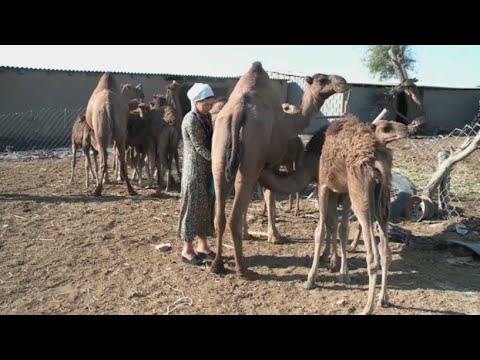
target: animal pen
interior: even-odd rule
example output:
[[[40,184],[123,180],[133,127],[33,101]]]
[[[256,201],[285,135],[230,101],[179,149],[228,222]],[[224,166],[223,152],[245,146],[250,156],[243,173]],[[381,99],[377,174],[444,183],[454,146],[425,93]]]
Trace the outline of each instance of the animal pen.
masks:
[[[0,161],[26,161],[45,158],[71,158],[70,137],[74,119],[79,115],[85,113],[86,108],[44,108],[40,110],[0,114]],[[440,164],[439,156],[444,158],[480,134],[480,112],[471,123],[443,135],[402,139],[390,145],[394,153],[393,172],[407,177],[414,185],[413,193],[421,194]],[[457,163],[450,172],[432,198],[438,209],[436,216],[443,218],[449,218],[463,216],[466,206],[472,210],[473,214],[480,215],[480,151],[474,151],[465,159]],[[335,94],[328,100],[315,120],[323,124],[337,119],[346,110],[345,106],[346,100]],[[301,85],[303,78],[275,73],[270,73],[271,76],[287,80]],[[421,214],[412,215],[412,219],[422,218]],[[402,156],[394,156],[401,151]]]

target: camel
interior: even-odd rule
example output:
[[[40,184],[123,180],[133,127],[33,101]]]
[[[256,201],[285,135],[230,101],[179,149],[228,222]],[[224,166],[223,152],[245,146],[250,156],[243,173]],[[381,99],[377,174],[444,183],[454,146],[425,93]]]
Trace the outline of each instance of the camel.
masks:
[[[130,85],[123,85],[120,93],[112,74],[106,73],[101,77],[97,86],[91,96],[88,103],[86,111],[86,122],[91,129],[93,129],[95,140],[97,144],[100,157],[101,171],[99,180],[94,195],[101,196],[104,177],[108,177],[107,170],[107,159],[108,161],[107,147],[114,141],[120,163],[120,168],[127,185],[129,195],[137,195],[130,183],[126,172],[125,159],[125,147],[128,113],[128,101],[136,97],[138,92]]]
[[[93,130],[87,126],[85,114],[77,116],[75,120],[72,129],[71,141],[73,158],[72,159],[71,176],[68,184],[73,184],[75,165],[76,167],[76,153],[78,148],[82,148],[85,159],[85,186],[88,190],[89,184],[89,171],[98,184],[97,163],[97,157],[98,153],[96,149],[97,145],[95,141]],[[90,149],[92,149],[94,158],[95,167],[92,170],[90,155]]]
[[[318,181],[319,166],[320,158],[327,128],[326,126],[315,133],[307,145],[303,162],[296,171],[287,175],[281,174],[277,174],[273,171],[269,169],[263,170],[259,179],[260,184],[276,192],[289,194],[303,190],[308,184],[314,181]],[[381,143],[385,145],[394,141],[408,136],[408,128],[403,124],[398,122],[385,120],[380,120],[373,124],[366,124],[373,131],[377,140]],[[333,246],[329,269],[336,272],[338,260],[336,249],[336,229],[331,233],[327,225],[326,245],[320,258],[325,259],[329,257],[331,248],[330,245]],[[355,235],[352,243],[348,249],[348,251],[354,250],[362,231],[361,226],[359,226]],[[333,207],[327,215],[327,223],[330,217],[337,217],[336,207]],[[339,204],[347,200],[341,197],[339,197]],[[335,227],[334,223],[330,227]]]
[[[300,107],[301,111],[297,115],[286,114],[281,107],[282,99],[272,86],[268,76],[260,62],[255,62],[247,73],[240,78],[227,102],[216,118],[212,142],[212,170],[214,179],[216,198],[215,225],[217,236],[217,253],[211,267],[211,272],[218,273],[224,271],[222,256],[222,242],[226,224],[225,205],[228,188],[235,177],[235,197],[229,221],[234,247],[236,270],[239,276],[250,278],[256,275],[247,269],[243,259],[241,238],[246,236],[246,214],[253,190],[261,171],[265,166],[274,167],[279,165],[287,149],[288,140],[293,138],[309,125],[310,121],[319,111],[326,99],[335,94],[346,90],[346,79],[336,75],[316,74],[312,77],[306,77],[306,87]],[[265,194],[268,212],[268,243],[284,243],[285,239],[281,237],[275,225],[275,196],[269,189]]]
[[[288,141],[287,152],[282,160],[280,164],[286,167],[287,174],[293,173],[299,166],[303,160],[304,154],[304,146],[302,141],[298,136]],[[299,199],[300,195],[299,192],[296,192],[296,204],[294,213],[294,217],[299,215]],[[293,198],[293,194],[289,193],[289,208],[285,212],[292,212]],[[267,208],[266,206],[266,202],[264,201],[262,216],[265,216]]]
[[[181,182],[181,172],[179,164],[179,158],[178,147],[180,139],[181,130],[181,123],[183,119],[179,91],[180,93],[181,84],[180,84],[174,80],[172,83],[167,86],[166,99],[166,105],[169,105],[173,107],[176,113],[176,126],[169,129],[170,134],[167,152],[167,162],[168,170],[170,178],[167,184],[167,188],[169,188],[169,184],[174,182],[173,176],[171,176],[171,172],[172,162],[174,158],[178,177]]]
[[[162,167],[167,169],[167,179],[166,192],[170,190],[172,176],[171,175],[171,166],[168,166],[168,151],[173,147],[171,139],[177,135],[178,133],[176,126],[178,120],[176,111],[171,105],[158,106],[159,102],[155,101],[151,110],[146,114],[150,119],[151,128],[150,129],[152,140],[148,153],[150,172],[153,175],[155,168],[157,169],[158,179],[157,177],[158,188],[157,193],[161,193],[161,181],[162,177],[161,172]],[[150,188],[152,185],[152,179],[150,179]]]
[[[345,197],[342,218],[342,223],[339,231],[342,253],[341,275],[348,276],[348,269],[346,265],[346,238],[348,234],[348,220],[347,216],[351,200],[351,206],[361,225],[367,252],[367,269],[369,276],[369,284],[368,299],[363,314],[372,314],[379,261],[379,252],[382,270],[382,282],[379,302],[379,306],[388,306],[387,283],[387,275],[391,260],[391,256],[388,240],[388,226],[390,199],[390,188],[392,155],[390,150],[376,139],[373,131],[355,117],[350,115],[333,122],[327,130],[319,166],[318,196],[319,200],[319,221],[315,233],[315,252],[312,266],[306,284],[307,289],[314,288],[318,270],[321,245],[326,233],[325,229],[328,216],[336,208],[339,194],[348,194],[349,198]],[[374,220],[378,225],[380,244],[377,248],[374,233]],[[330,216],[333,223],[337,221],[336,216]]]

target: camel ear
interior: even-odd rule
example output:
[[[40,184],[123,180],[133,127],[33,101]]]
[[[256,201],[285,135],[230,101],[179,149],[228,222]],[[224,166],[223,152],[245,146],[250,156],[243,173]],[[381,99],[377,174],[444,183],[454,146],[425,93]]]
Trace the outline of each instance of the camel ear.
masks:
[[[312,85],[313,81],[313,78],[309,76],[308,75],[305,79],[305,80],[308,84]]]
[[[367,122],[366,125],[368,127],[374,131],[376,130],[376,125],[370,122]]]
[[[282,107],[284,112],[288,112],[290,109],[289,105],[288,103],[284,103],[283,105],[282,103]]]
[[[138,84],[136,87],[136,89],[141,90],[143,90],[143,88],[142,84]]]

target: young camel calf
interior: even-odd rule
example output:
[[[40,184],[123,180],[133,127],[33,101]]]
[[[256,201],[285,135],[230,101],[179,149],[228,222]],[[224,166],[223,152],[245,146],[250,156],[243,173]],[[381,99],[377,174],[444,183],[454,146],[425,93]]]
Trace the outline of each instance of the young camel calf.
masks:
[[[89,184],[89,173],[90,171],[98,186],[98,167],[97,160],[98,152],[96,149],[97,145],[95,139],[92,129],[87,125],[85,115],[78,115],[75,121],[72,129],[71,140],[72,152],[73,156],[71,168],[71,176],[69,181],[69,185],[73,183],[75,167],[76,165],[76,157],[77,149],[80,147],[83,151],[85,159],[85,186],[88,190]],[[89,150],[92,149],[95,166],[92,170]]]
[[[312,267],[309,273],[306,285],[307,289],[314,288],[317,275],[322,242],[326,235],[326,224],[329,217],[335,222],[336,216],[328,216],[337,205],[339,194],[349,194],[349,200],[344,201],[344,208],[341,228],[339,232],[342,252],[342,260],[341,275],[349,276],[346,266],[346,237],[348,225],[347,211],[351,200],[351,205],[361,225],[367,252],[367,269],[369,276],[369,287],[367,303],[363,313],[368,314],[372,313],[379,262],[381,260],[382,276],[382,283],[379,302],[379,306],[387,306],[388,302],[387,287],[387,275],[391,260],[391,256],[388,240],[388,226],[390,199],[390,186],[392,155],[385,145],[378,141],[372,131],[355,117],[350,115],[333,122],[327,130],[320,160],[318,189],[319,205],[319,220],[315,235],[315,252]],[[378,223],[380,243],[377,248],[374,233],[374,220]]]

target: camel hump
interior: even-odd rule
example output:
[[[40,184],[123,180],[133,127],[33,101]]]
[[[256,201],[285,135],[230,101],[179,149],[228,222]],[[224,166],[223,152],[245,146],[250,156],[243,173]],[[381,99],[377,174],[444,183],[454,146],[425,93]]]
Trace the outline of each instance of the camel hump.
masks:
[[[101,77],[97,86],[97,90],[101,90],[108,89],[106,90],[116,91],[116,83],[114,78],[112,74],[108,72],[105,72]]]
[[[253,63],[251,69],[253,71],[261,72],[265,70],[263,68],[261,62],[257,61]]]

